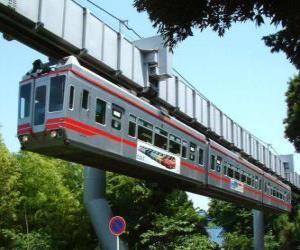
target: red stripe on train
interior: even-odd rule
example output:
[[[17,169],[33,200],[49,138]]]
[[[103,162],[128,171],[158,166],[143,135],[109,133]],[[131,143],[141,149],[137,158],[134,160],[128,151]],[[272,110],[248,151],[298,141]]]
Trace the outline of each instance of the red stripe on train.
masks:
[[[56,118],[47,120],[46,125],[46,130],[49,130],[61,127],[64,127],[69,129],[80,133],[86,136],[90,136],[99,135],[121,143],[123,143],[129,146],[133,147],[137,147],[137,143],[112,134],[100,129],[86,124],[67,117],[64,118]]]

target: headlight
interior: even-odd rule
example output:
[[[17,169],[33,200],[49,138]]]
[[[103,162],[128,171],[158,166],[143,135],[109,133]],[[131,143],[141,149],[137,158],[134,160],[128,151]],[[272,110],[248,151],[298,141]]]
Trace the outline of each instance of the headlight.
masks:
[[[22,143],[24,143],[28,142],[29,139],[27,135],[23,135],[21,138]]]
[[[50,137],[52,138],[56,138],[57,136],[57,131],[56,130],[52,130],[50,133]]]

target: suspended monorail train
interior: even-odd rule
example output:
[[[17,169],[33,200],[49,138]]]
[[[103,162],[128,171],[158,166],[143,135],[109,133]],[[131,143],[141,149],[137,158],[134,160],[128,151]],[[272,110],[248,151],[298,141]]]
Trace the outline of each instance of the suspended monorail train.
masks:
[[[174,118],[164,111],[152,105],[146,100],[110,82],[80,65],[74,57],[69,57],[47,70],[36,69],[26,74],[20,84],[18,130],[18,136],[22,149],[78,163],[157,182],[176,188],[245,205],[249,207],[277,212],[287,212],[291,210],[291,188],[276,177],[272,176],[246,160],[237,153],[229,150],[214,141],[207,138],[199,132]]]

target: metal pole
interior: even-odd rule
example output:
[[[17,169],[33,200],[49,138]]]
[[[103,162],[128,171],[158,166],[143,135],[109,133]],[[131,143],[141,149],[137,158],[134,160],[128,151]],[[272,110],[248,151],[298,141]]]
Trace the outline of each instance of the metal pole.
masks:
[[[262,211],[253,209],[253,222],[254,240],[254,249],[257,250],[264,250],[264,218],[263,213]]]
[[[117,236],[117,250],[119,250],[120,245],[119,240],[119,236]]]
[[[123,241],[120,242],[115,236],[110,233],[109,226],[109,221],[112,216],[112,212],[108,202],[105,197],[106,191],[106,176],[105,171],[98,169],[86,166],[84,170],[84,203],[88,212],[93,226],[100,243],[103,249],[108,250],[115,250],[117,244],[117,249],[126,250],[128,249]]]

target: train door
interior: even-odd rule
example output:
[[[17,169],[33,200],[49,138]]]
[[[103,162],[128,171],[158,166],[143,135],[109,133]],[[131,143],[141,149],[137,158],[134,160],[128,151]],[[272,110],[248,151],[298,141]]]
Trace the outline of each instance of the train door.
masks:
[[[114,143],[114,151],[118,153],[122,154],[123,150],[123,142],[125,126],[125,109],[115,104],[112,104],[111,111],[111,131],[114,136],[116,136],[116,139]]]
[[[33,112],[33,132],[36,133],[44,131],[45,125],[46,112],[47,102],[47,84],[49,80],[48,76],[45,78],[41,78],[36,80],[35,83],[34,95]]]

